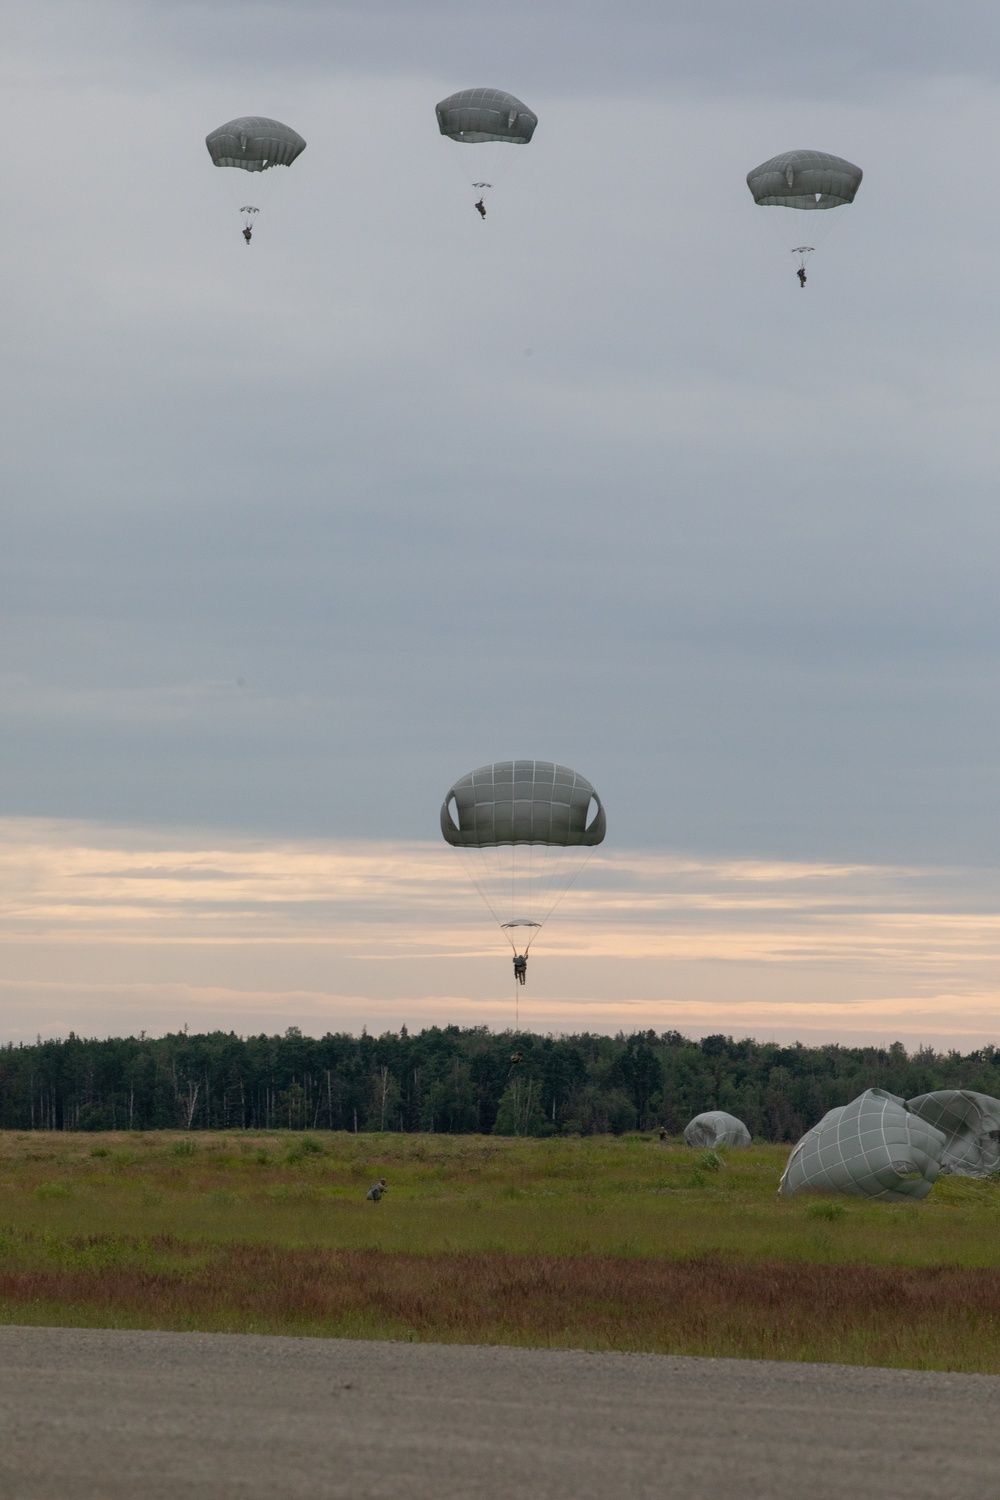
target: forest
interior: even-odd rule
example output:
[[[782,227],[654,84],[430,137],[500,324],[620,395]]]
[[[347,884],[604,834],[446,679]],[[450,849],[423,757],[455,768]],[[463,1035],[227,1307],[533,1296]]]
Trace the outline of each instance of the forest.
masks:
[[[991,1046],[965,1054],[924,1049],[908,1054],[905,1047],[785,1046],[712,1034],[695,1042],[676,1031],[550,1036],[449,1026],[373,1035],[328,1034],[315,1040],[290,1027],[282,1036],[184,1033],[97,1040],[77,1037],[0,1047],[0,1128],[11,1130],[312,1130],[470,1133],[530,1136],[614,1134],[663,1128],[675,1135],[700,1111],[721,1107],[743,1119],[757,1139],[794,1141],[829,1109],[874,1086],[905,1097],[938,1088],[963,1087],[1000,1095],[1000,1051]]]

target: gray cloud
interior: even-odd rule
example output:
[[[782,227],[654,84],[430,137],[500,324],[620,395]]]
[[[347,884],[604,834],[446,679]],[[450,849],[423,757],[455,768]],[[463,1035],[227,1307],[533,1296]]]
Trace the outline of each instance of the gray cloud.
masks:
[[[91,51],[105,66],[145,64],[147,77],[134,77],[138,89],[169,70],[229,79],[281,74],[333,77],[367,72],[377,76],[449,72],[485,83],[494,73],[550,99],[611,91],[631,97],[666,85],[691,84],[710,93],[815,99],[879,96],[888,81],[949,74],[996,78],[1000,19],[987,0],[961,0],[946,9],[932,0],[894,0],[893,4],[846,0],[834,7],[818,7],[809,0],[771,0],[748,7],[737,0],[674,0],[668,7],[654,0],[507,0],[502,4],[470,4],[467,0],[371,1],[345,6],[318,0],[255,4],[240,0],[153,1],[115,4],[46,4],[36,20],[13,8],[23,30],[44,37],[51,51],[63,44],[77,59]]]
[[[990,860],[997,757],[995,322],[996,204],[981,185],[1000,127],[991,63],[995,8],[738,6],[448,7],[242,6],[142,5],[12,7],[15,44],[3,114],[11,153],[0,267],[7,287],[3,544],[6,812],[382,837],[426,837],[445,787],[474,764],[512,754],[551,756],[577,766],[599,786],[622,842],[853,858]],[[748,166],[790,145],[827,146],[863,164],[867,178],[849,219],[817,254],[805,294],[742,183]],[[487,69],[537,107],[542,125],[479,222],[432,117],[437,96]],[[245,108],[268,108],[310,141],[245,251],[227,195],[201,144],[206,129]]]

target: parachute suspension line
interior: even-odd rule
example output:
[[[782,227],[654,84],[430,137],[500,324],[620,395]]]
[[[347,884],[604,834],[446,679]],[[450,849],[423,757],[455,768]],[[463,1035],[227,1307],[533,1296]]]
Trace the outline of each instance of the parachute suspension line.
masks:
[[[497,142],[463,143],[453,141],[454,150],[450,153],[462,180],[467,188],[471,187],[480,199],[495,189],[498,183],[507,173],[523,147]]]
[[[797,269],[804,269],[804,257],[816,252],[817,248],[825,249],[830,239],[845,219],[845,209],[850,205],[841,205],[835,208],[812,213],[790,208],[764,207],[763,213],[764,218],[776,240],[787,250],[800,258]],[[792,240],[805,233],[803,221],[807,218],[809,238],[816,240],[816,244],[793,244]]]
[[[456,846],[461,861],[469,879],[481,897],[484,903],[499,926],[503,927],[503,915],[497,911],[489,892],[488,870],[478,870],[474,861],[467,858],[468,850],[461,846]],[[476,850],[482,856],[486,855],[484,850]],[[484,866],[486,862],[483,857],[480,862]]]
[[[464,872],[498,926],[505,934],[515,955],[520,952],[527,953],[542,927],[579,878],[592,855],[594,849],[581,847],[571,850],[578,859],[568,860],[564,857],[571,851],[556,847],[529,844],[522,859],[518,859],[517,846],[505,844],[481,847],[455,846]]]
[[[580,864],[573,872],[563,889],[557,892],[551,904],[545,912],[542,921],[547,921],[582,874],[593,856],[594,848],[589,846]]]
[[[579,878],[593,854],[593,846],[573,846],[574,858],[567,858],[569,850],[542,845],[542,869],[537,874],[532,892],[531,915],[540,928],[549,918]],[[537,927],[531,941],[537,933]]]

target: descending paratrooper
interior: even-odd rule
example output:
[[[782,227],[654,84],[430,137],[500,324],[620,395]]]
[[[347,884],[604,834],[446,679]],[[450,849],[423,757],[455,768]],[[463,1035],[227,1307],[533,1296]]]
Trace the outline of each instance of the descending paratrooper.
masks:
[[[439,818],[443,838],[460,853],[469,877],[512,946],[515,983],[525,984],[528,952],[539,929],[581,871],[593,848],[605,838],[606,818],[602,803],[591,783],[568,767],[545,761],[519,760],[494,763],[477,769],[456,782],[446,796]]]
[[[537,117],[524,103],[506,91],[490,88],[470,88],[461,90],[438,103],[436,111],[440,132],[464,148],[460,163],[463,173],[471,167],[473,173],[468,180],[480,196],[473,206],[484,221],[486,216],[485,193],[492,189],[497,178],[513,158],[507,152],[497,156],[497,145],[528,145],[538,123]]]
[[[861,169],[843,158],[812,150],[798,150],[784,153],[766,161],[748,173],[747,183],[756,204],[769,208],[786,208],[804,211],[836,211],[853,202],[863,177]],[[800,259],[796,273],[801,289],[806,285],[806,257],[815,251],[814,245],[790,245],[791,252]],[[798,239],[798,227],[793,232]]]
[[[206,138],[206,145],[215,167],[262,174],[277,166],[290,166],[306,147],[306,142],[296,131],[281,122],[265,117],[248,116],[232,120],[212,131]],[[242,179],[237,179],[234,185],[240,189],[236,201],[243,216],[243,236],[247,245],[252,241],[253,216],[259,212],[258,205],[239,202],[246,189]],[[258,177],[258,186],[265,179]]]

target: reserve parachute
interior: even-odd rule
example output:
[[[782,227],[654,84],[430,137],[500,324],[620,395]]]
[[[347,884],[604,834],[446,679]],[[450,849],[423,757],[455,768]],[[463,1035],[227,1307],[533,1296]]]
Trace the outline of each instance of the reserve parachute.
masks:
[[[459,91],[437,104],[436,111],[440,132],[463,149],[456,160],[463,175],[478,195],[476,206],[482,217],[486,218],[485,197],[514,159],[509,152],[498,150],[500,146],[524,146],[531,142],[538,118],[524,103],[508,92],[491,88],[470,88]]]
[[[439,817],[444,840],[458,851],[469,877],[513,948],[515,977],[523,985],[528,951],[538,931],[582,870],[594,847],[604,841],[607,816],[592,784],[570,768],[548,761],[510,760],[481,767],[458,780],[447,793]]]
[[[235,119],[220,126],[206,137],[206,146],[215,166],[253,174],[263,174],[278,166],[289,167],[306,148],[306,141],[291,127],[269,117],[249,116]],[[243,219],[243,232],[246,243],[250,243],[254,220],[265,196],[263,175],[247,179],[233,177],[228,183]]]
[[[838,211],[852,204],[863,177],[862,170],[847,160],[827,153],[811,150],[799,150],[779,154],[747,173],[747,183],[756,204],[769,209],[784,208],[805,211],[825,211],[827,217],[822,221],[810,221],[808,229],[803,229],[800,221],[780,225],[779,235],[797,259],[800,286],[805,287],[807,258],[817,248],[815,243],[793,243],[807,239],[814,242],[821,238],[816,226],[820,224],[826,229],[842,217]],[[769,215],[769,222],[774,223],[774,215]]]

